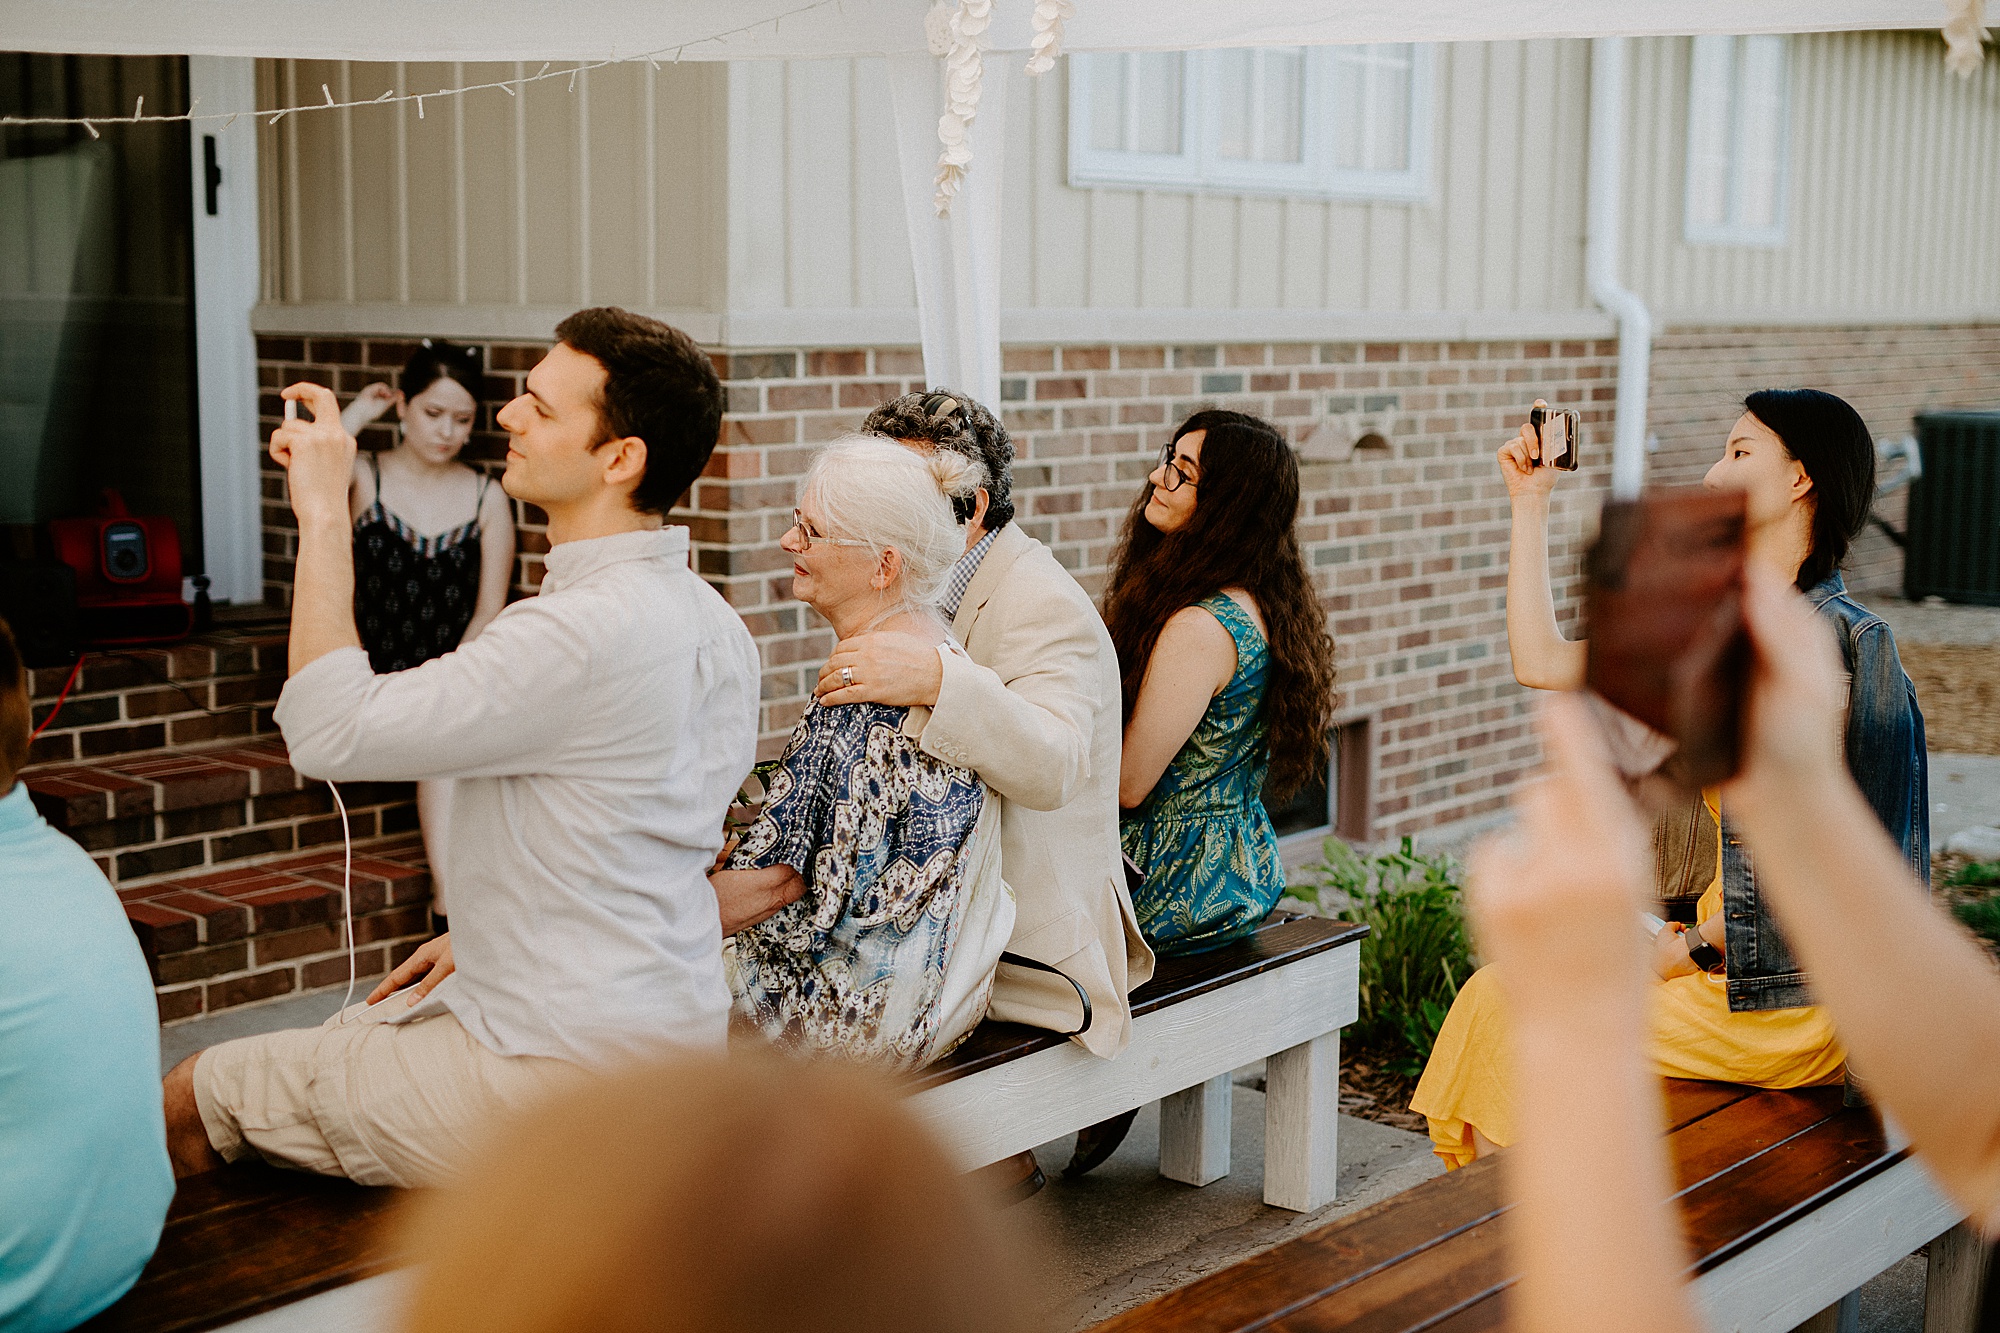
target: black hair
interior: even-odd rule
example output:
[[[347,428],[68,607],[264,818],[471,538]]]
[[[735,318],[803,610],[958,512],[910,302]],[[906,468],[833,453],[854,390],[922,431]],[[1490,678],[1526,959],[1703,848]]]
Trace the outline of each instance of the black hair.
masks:
[[[32,722],[32,710],[28,703],[27,673],[10,628],[4,619],[0,619],[0,795],[9,791],[19,770],[25,766],[30,745]]]
[[[718,442],[724,409],[724,389],[710,359],[687,333],[662,322],[616,307],[598,307],[575,312],[556,327],[558,341],[601,362],[607,374],[597,407],[607,440],[636,436],[647,445],[646,470],[632,494],[631,503],[638,512],[665,515],[703,471]]]
[[[1812,483],[1811,547],[1797,575],[1796,586],[1806,592],[1838,570],[1852,542],[1865,525],[1874,499],[1876,458],[1872,438],[1864,420],[1850,404],[1833,394],[1811,389],[1765,389],[1748,394],[1743,408],[1780,438],[1789,456],[1801,464]]]
[[[861,427],[866,432],[904,441],[921,441],[956,452],[982,464],[985,470],[989,506],[982,526],[989,532],[997,532],[1016,516],[1011,497],[1011,465],[1015,453],[1009,435],[993,413],[968,395],[942,388],[898,397],[871,412]],[[955,507],[962,521],[970,519],[970,513]]]
[[[459,346],[443,340],[424,339],[405,364],[399,379],[399,386],[407,403],[441,379],[450,379],[460,384],[471,396],[476,406],[481,400],[484,375],[484,360],[481,348],[474,346]]]

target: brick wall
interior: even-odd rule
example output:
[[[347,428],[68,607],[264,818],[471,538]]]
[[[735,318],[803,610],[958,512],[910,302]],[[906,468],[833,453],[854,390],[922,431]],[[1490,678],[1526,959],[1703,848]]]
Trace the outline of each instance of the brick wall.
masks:
[[[2000,407],[2000,325],[1911,327],[1671,329],[1659,336],[1654,351],[1648,422],[1661,447],[1649,462],[1651,480],[1695,482],[1716,458],[1747,392],[1766,387],[1813,387],[1836,393],[1853,403],[1877,439],[1910,433],[1917,412],[1952,407]],[[1855,544],[1846,567],[1849,584],[1862,591],[1900,593],[1902,570],[1901,550],[1872,525]],[[1901,530],[1907,491],[1888,497],[1877,513]]]
[[[1383,838],[1493,812],[1535,757],[1524,692],[1512,682],[1503,639],[1507,506],[1491,454],[1536,395],[1581,410],[1585,424],[1584,470],[1558,493],[1554,557],[1562,615],[1574,616],[1578,555],[1607,481],[1616,344],[1605,341],[1007,348],[1000,408],[1018,449],[1015,486],[1020,523],[1053,551],[1094,596],[1102,591],[1119,524],[1174,423],[1201,406],[1237,407],[1272,419],[1300,446],[1304,489],[1299,535],[1325,601],[1339,653],[1343,718],[1370,721],[1372,784],[1369,832]],[[789,597],[789,561],[777,547],[813,446],[858,425],[874,405],[922,386],[920,354],[911,348],[736,350],[714,354],[730,396],[722,447],[674,520],[692,526],[698,569],[743,615],[763,649],[764,753],[774,753],[803,705],[832,638],[823,621]],[[328,384],[345,399],[372,378],[389,378],[410,350],[407,341],[261,339],[266,430],[279,418],[278,386],[301,377]],[[490,419],[542,351],[540,345],[489,345],[489,380],[469,457],[491,467],[505,451]],[[268,600],[285,603],[293,547],[281,476],[266,477]],[[536,512],[523,510],[520,586],[534,587],[546,544]]]

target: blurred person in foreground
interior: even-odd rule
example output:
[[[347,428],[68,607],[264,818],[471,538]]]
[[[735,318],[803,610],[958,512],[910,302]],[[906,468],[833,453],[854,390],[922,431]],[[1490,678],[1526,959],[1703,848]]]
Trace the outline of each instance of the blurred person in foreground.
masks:
[[[1542,1330],[1693,1330],[1701,1325],[1685,1286],[1686,1254],[1670,1195],[1661,1095],[1644,1045],[1650,949],[1635,919],[1651,891],[1646,829],[1582,700],[1558,696],[1545,704],[1541,724],[1551,772],[1521,797],[1517,830],[1481,846],[1473,858],[1469,902],[1479,940],[1513,1011],[1512,1054],[1519,1091],[1520,1140],[1508,1159],[1516,1262],[1522,1275],[1512,1316],[1518,1327]],[[1833,633],[1779,575],[1751,565],[1745,602],[1756,658],[1745,730],[1744,768],[1724,792],[1760,867],[1760,883],[1848,1049],[1870,1069],[1870,1092],[1907,1132],[1943,1188],[1989,1237],[2000,1229],[2000,973],[1976,943],[1917,895],[1884,890],[1916,886],[1907,864],[1848,773],[1841,752],[1843,686]]]
[[[17,775],[28,757],[31,728],[28,675],[6,622],[0,620],[0,1329],[20,1333],[71,1328],[111,1304],[131,1287],[154,1251],[174,1189],[158,1087],[158,1016],[148,968],[113,888],[82,848],[44,821]]]
[[[892,1089],[855,1067],[740,1050],[728,1060],[692,1055],[591,1081],[509,1123],[495,1134],[456,1187],[413,1202],[402,1229],[419,1275],[401,1327],[410,1331],[477,1330],[481,1333],[785,1333],[807,1329],[841,1333],[1014,1333],[1032,1326],[1022,1313],[1023,1280],[1011,1239]]]

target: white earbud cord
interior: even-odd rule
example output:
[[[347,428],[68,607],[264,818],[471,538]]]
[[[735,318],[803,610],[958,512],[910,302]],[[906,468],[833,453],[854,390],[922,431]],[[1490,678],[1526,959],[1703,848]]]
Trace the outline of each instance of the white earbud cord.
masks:
[[[344,849],[342,891],[343,916],[349,976],[347,987],[338,1014],[340,1023],[347,1021],[347,1012],[356,983],[355,934],[351,895],[352,843],[348,815],[337,785],[329,780],[328,785],[340,817]]]

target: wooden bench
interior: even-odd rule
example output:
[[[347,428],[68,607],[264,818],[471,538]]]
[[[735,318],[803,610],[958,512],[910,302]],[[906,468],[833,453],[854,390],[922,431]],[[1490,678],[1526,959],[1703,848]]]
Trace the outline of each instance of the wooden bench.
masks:
[[[360,1187],[351,1182],[244,1164],[184,1180],[175,1195],[159,1247],[132,1291],[82,1328],[93,1333],[187,1333],[224,1326],[257,1314],[340,1289],[379,1299],[383,1279],[368,1283],[398,1264],[383,1223],[402,1198],[398,1190]],[[338,1325],[330,1318],[325,1324],[367,1333],[384,1326],[360,1321]]]
[[[1357,1015],[1360,925],[1274,914],[1247,940],[1192,958],[1163,960],[1154,979],[1133,995],[1133,1042],[1116,1060],[1100,1061],[1054,1033],[1005,1023],[985,1022],[957,1052],[913,1079],[913,1108],[969,1168],[982,1165],[1162,1098],[1161,1171],[1170,1178],[1201,1186],[1229,1172],[1230,1071],[1268,1056],[1265,1198],[1276,1206],[1307,1211],[1332,1200],[1337,1173],[1338,1032]],[[96,1333],[195,1333],[286,1306],[286,1329],[380,1330],[400,1277],[381,1225],[399,1192],[246,1165],[185,1181],[174,1202],[160,1247],[132,1292],[85,1327]]]
[[[1232,1070],[1267,1058],[1265,1200],[1274,1206],[1308,1212],[1332,1202],[1338,1173],[1337,1128],[1339,1030],[1357,1017],[1360,942],[1367,928],[1344,922],[1274,913],[1247,939],[1210,953],[1160,961],[1155,977],[1133,994],[1132,1043],[1116,1060],[1101,1060],[1053,1033],[1006,1023],[986,1022],[954,1054],[918,1075],[913,1107],[928,1126],[968,1168],[990,1163],[1156,1100],[1161,1101],[1160,1173],[1170,1179],[1204,1186],[1229,1172]]]
[[[1941,1196],[1914,1157],[1886,1140],[1876,1115],[1867,1108],[1843,1109],[1840,1087],[1785,1092],[1669,1080],[1668,1105],[1677,1194],[1693,1250],[1695,1286],[1713,1330],[1783,1333],[1805,1322],[1902,1257],[1934,1239],[1925,1333],[1969,1333],[1978,1273],[1968,1254],[1960,1212]],[[1503,1163],[1490,1157],[1229,1267],[1098,1325],[1094,1333],[1233,1333],[1254,1329],[1459,1333],[1502,1329],[1514,1270],[1503,1245]]]

